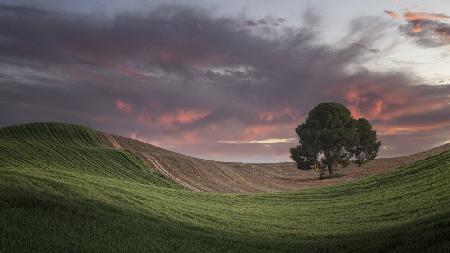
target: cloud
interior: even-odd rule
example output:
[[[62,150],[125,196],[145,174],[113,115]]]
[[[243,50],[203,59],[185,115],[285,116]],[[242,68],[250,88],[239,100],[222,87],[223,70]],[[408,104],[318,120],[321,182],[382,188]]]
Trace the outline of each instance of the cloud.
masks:
[[[426,47],[437,47],[441,46],[450,45],[450,16],[440,13],[411,12],[406,12],[403,16],[407,23],[400,26],[400,31],[404,34],[412,38],[420,45]]]
[[[133,109],[132,105],[127,103],[123,101],[118,99],[117,101],[116,99],[116,108],[120,111],[124,113],[130,113],[134,110]]]
[[[276,18],[272,17],[267,17],[267,18],[255,20],[247,20],[243,22],[245,25],[253,27],[260,26],[278,26],[282,25],[285,21],[285,19],[280,17]]]
[[[296,121],[300,121],[300,115],[296,114],[296,110],[294,108],[286,107],[280,109],[276,111],[271,110],[267,111],[260,112],[259,114],[259,118],[261,121],[270,122],[280,122],[285,121],[289,122]]]
[[[412,21],[431,20],[445,20],[450,19],[450,16],[443,14],[439,13],[435,13],[415,12],[407,12],[402,16],[408,21]]]
[[[395,19],[399,18],[399,16],[396,12],[388,10],[384,10],[384,12],[392,18]]]
[[[158,123],[165,126],[171,126],[176,123],[181,124],[189,124],[193,122],[201,119],[204,118],[210,114],[210,112],[206,111],[199,110],[185,109],[181,109],[177,110],[173,113],[167,113],[161,114],[157,120]]]
[[[340,43],[329,45],[322,42],[318,16],[311,11],[305,14],[303,25],[296,27],[289,26],[282,20],[274,19],[280,25],[247,26],[245,18],[219,15],[208,10],[194,7],[168,5],[108,16],[51,12],[37,8],[0,6],[0,124],[4,125],[32,121],[57,121],[81,123],[105,131],[137,138],[187,154],[223,160],[279,161],[288,160],[288,149],[295,135],[294,129],[317,103],[325,101],[339,101],[350,107],[355,115],[367,117],[379,131],[389,133],[390,137],[381,136],[385,145],[395,147],[384,151],[384,155],[407,154],[442,141],[429,137],[438,134],[448,137],[449,85],[433,86],[420,85],[420,78],[409,72],[375,72],[363,67],[362,63],[381,57],[370,49],[380,46],[375,43],[383,36],[382,32],[389,23],[374,17],[362,17],[353,21],[347,34],[343,34]],[[413,146],[406,138],[419,139],[428,134],[429,141],[422,140]],[[227,145],[230,143],[245,143],[253,145]],[[400,135],[407,130],[410,136]]]
[[[298,139],[295,138],[273,138],[269,139],[260,140],[246,141],[217,141],[221,143],[234,144],[266,144],[285,143],[291,143]]]

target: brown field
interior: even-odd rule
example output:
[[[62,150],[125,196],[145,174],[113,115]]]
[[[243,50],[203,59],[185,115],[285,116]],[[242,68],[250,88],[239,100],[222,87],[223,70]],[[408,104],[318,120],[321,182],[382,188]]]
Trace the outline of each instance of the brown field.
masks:
[[[126,149],[134,153],[145,162],[148,167],[190,190],[194,191],[217,192],[263,192],[292,191],[321,186],[329,185],[354,180],[368,175],[372,175],[392,170],[405,165],[410,164],[450,149],[450,143],[424,152],[407,156],[392,158],[382,158],[374,160],[360,167],[352,165],[344,169],[338,169],[339,177],[328,179],[319,180],[319,172],[315,170],[304,171],[296,168],[295,164],[290,162],[261,164],[253,163],[221,162],[190,157],[157,147],[153,145],[128,138],[104,133],[100,133],[104,142],[114,148]]]

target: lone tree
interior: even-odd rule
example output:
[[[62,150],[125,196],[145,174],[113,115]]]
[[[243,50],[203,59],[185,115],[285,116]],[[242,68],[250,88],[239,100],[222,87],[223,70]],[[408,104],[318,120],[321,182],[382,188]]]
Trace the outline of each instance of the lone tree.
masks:
[[[290,149],[291,157],[297,164],[298,169],[306,170],[318,168],[322,179],[325,175],[325,171],[327,168],[329,177],[334,175],[334,169],[338,164],[345,168],[351,161],[359,166],[376,157],[381,143],[377,141],[376,132],[365,118],[354,119],[348,109],[343,104],[332,103],[320,103],[310,112],[305,122],[301,124],[296,128],[296,132],[299,138],[299,145]]]

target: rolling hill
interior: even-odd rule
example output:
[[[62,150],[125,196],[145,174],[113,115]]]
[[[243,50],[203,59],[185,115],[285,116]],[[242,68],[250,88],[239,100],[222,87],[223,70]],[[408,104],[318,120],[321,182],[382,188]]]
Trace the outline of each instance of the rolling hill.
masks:
[[[97,132],[104,144],[112,148],[130,151],[142,160],[151,169],[191,191],[222,192],[272,192],[291,191],[351,181],[365,176],[377,174],[395,169],[401,166],[405,166],[450,149],[450,143],[421,153],[402,157],[377,159],[359,167],[352,165],[339,171],[340,177],[318,181],[319,176],[318,171],[313,170],[307,171],[298,170],[293,162],[264,164],[250,163],[222,162],[200,159],[183,155],[163,149],[147,143],[132,139],[100,132]]]
[[[106,134],[82,126],[56,123],[34,123],[0,128],[0,252],[313,252],[450,252],[450,151],[445,147],[410,157],[374,161],[377,166],[370,165],[360,172],[351,167],[342,178],[314,185],[311,175],[299,176],[290,163],[264,165],[214,162],[188,157],[125,138]],[[293,186],[304,183],[310,186],[334,185],[287,192],[278,191],[301,189]],[[228,193],[235,191],[276,191],[267,193]],[[273,180],[273,182],[258,182],[258,180]],[[358,180],[352,179],[374,173]],[[402,164],[399,169],[392,168]]]

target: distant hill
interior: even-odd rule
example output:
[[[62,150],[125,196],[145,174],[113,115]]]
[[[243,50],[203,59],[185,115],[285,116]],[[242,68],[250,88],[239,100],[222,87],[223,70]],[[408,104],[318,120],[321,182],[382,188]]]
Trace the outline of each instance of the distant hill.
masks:
[[[83,126],[57,123],[34,123],[0,128],[0,252],[431,252],[450,252],[450,153],[447,146],[427,152],[407,157],[374,161],[375,166],[349,172],[339,179],[318,184],[311,173],[303,182],[299,172],[289,163],[263,165],[215,162],[192,158],[129,139],[101,133]],[[338,183],[336,185],[288,192],[256,193],[216,193],[195,191],[271,191],[300,189],[309,182],[309,186]],[[353,182],[342,182],[366,175],[371,174]],[[405,165],[396,169],[391,166]]]
[[[291,162],[262,164],[256,163],[221,162],[190,157],[160,148],[153,145],[129,138],[98,132],[99,136],[106,145],[118,149],[128,150],[136,155],[145,162],[148,167],[186,188],[193,191],[222,192],[265,192],[290,191],[350,181],[359,178],[392,170],[418,161],[450,149],[450,143],[421,153],[402,157],[377,159],[359,167],[352,165],[338,172],[341,176],[337,178],[322,180],[318,180],[319,176],[318,171],[302,171],[296,168],[295,164]]]

